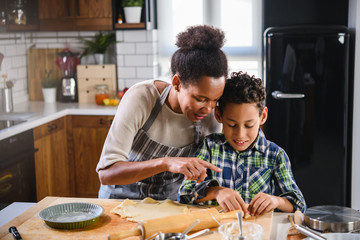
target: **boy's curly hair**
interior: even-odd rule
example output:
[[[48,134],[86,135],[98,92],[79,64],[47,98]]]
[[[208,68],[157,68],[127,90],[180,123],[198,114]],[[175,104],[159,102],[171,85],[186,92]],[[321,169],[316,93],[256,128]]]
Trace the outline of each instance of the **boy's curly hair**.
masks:
[[[265,106],[266,91],[262,81],[260,78],[255,78],[255,76],[250,76],[246,73],[240,72],[232,72],[230,79],[227,79],[224,91],[221,97],[218,102],[218,107],[221,115],[225,108],[228,103],[235,103],[239,104],[246,103],[256,103],[259,110],[260,116]]]

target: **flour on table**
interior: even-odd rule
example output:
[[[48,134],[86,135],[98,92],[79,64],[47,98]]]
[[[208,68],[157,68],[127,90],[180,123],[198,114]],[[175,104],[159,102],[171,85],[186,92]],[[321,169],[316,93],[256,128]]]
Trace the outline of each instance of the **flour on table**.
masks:
[[[139,221],[156,218],[179,214],[189,212],[188,206],[175,202],[171,200],[158,201],[151,198],[145,198],[143,201],[137,202],[127,199],[123,201],[120,205],[114,208],[111,212],[117,214],[121,216],[121,218],[125,218],[130,221]]]

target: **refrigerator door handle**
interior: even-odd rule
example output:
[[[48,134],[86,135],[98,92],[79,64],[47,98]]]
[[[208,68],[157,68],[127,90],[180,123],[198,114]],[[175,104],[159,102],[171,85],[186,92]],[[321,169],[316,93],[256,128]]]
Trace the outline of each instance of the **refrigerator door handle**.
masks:
[[[305,94],[297,93],[284,93],[280,91],[273,91],[272,94],[273,98],[276,99],[300,99],[305,97]]]

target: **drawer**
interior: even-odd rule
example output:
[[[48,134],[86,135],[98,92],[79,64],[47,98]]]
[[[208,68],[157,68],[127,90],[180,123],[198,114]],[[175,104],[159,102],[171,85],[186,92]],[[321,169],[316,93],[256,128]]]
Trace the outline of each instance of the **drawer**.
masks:
[[[109,64],[105,65],[78,65],[77,68],[77,74],[78,78],[84,78],[88,77],[95,78],[112,78],[116,77],[116,69],[114,64]]]
[[[72,124],[73,128],[108,128],[110,127],[113,120],[114,116],[83,116],[73,115],[72,118]]]
[[[34,140],[36,140],[42,138],[59,131],[63,130],[65,126],[65,118],[62,118],[58,119],[42,125],[38,127],[34,128],[33,135],[34,133]]]

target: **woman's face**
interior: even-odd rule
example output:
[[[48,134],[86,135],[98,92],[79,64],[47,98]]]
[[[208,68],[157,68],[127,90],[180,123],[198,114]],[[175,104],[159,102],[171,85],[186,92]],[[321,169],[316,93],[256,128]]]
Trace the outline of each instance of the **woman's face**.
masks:
[[[210,114],[215,107],[218,100],[221,96],[223,92],[225,84],[225,77],[216,78],[208,76],[201,77],[199,81],[195,84],[191,83],[184,85],[181,81],[181,79],[176,76],[178,81],[173,81],[173,85],[175,85],[175,89],[177,92],[177,96],[179,107],[182,113],[191,121],[196,122],[202,119],[209,114]]]

